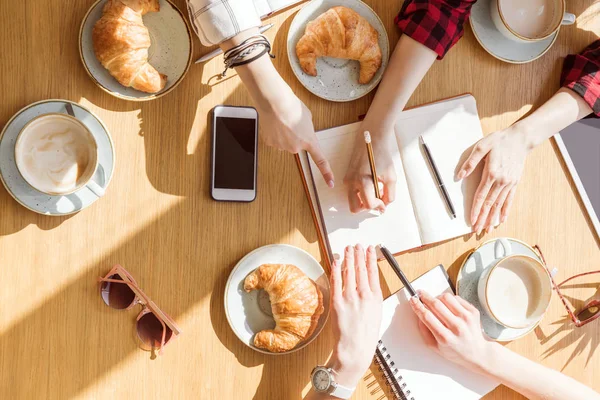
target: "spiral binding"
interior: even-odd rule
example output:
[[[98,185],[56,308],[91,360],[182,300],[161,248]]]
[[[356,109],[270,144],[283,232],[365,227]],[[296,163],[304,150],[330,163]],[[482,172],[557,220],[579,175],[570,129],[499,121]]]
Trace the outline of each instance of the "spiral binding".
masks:
[[[376,347],[375,362],[386,381],[386,385],[390,387],[392,393],[397,400],[415,400],[414,396],[411,396],[411,393],[399,372],[397,368],[393,368],[395,364],[393,360],[390,360],[391,356],[387,351],[386,347],[384,347],[383,343],[380,339]]]

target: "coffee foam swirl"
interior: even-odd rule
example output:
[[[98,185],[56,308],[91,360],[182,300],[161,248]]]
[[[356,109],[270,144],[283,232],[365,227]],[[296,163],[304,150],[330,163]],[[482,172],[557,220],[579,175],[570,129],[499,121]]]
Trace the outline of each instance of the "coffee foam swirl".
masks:
[[[96,159],[96,149],[87,132],[79,123],[65,116],[51,115],[34,121],[24,130],[19,140],[16,151],[19,170],[27,182],[39,190],[48,193],[66,193],[76,189],[83,179],[88,180],[90,173],[90,168],[94,166]]]

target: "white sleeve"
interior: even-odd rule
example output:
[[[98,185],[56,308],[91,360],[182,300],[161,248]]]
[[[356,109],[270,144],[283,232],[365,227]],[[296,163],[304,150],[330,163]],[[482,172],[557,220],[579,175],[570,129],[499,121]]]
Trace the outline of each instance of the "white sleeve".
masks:
[[[260,25],[260,20],[252,0],[187,0],[188,12],[193,28],[204,46],[210,46],[218,44],[230,38],[243,31]]]

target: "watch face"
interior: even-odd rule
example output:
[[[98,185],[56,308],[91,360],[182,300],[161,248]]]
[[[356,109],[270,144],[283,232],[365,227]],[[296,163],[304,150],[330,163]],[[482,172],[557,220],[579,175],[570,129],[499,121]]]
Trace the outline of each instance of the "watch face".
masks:
[[[326,391],[330,386],[331,381],[330,376],[325,370],[321,369],[317,370],[313,376],[313,384],[316,390],[321,391]]]

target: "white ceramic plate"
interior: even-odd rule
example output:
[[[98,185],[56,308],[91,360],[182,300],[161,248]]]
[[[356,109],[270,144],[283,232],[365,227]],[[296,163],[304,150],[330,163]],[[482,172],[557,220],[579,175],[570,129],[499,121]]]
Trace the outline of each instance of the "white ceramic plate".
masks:
[[[143,16],[144,25],[148,28],[151,40],[151,46],[149,50],[149,62],[160,72],[168,76],[167,84],[162,91],[152,94],[146,93],[122,86],[109,73],[96,58],[93,47],[92,32],[95,23],[101,18],[103,9],[107,0],[98,0],[91,7],[82,22],[79,37],[79,47],[81,60],[88,74],[99,87],[116,97],[134,101],[143,101],[155,99],[169,93],[181,82],[191,65],[193,49],[191,31],[181,11],[169,0],[160,0],[160,11],[149,13]]]
[[[245,344],[251,348],[262,353],[275,355],[292,353],[303,348],[312,342],[322,330],[328,318],[330,306],[329,280],[320,264],[308,253],[303,250],[293,246],[281,244],[274,244],[259,248],[251,252],[241,259],[231,272],[226,285],[224,298],[225,308],[227,319],[236,336]],[[254,335],[263,329],[273,329],[275,325],[270,309],[270,305],[267,293],[263,290],[246,293],[243,287],[245,277],[261,265],[266,263],[287,264],[295,265],[314,281],[322,292],[324,311],[312,336],[290,351],[282,353],[272,353],[254,346],[253,341]]]
[[[64,196],[52,196],[39,192],[28,184],[20,174],[15,163],[14,150],[17,137],[20,132],[28,122],[40,115],[51,113],[66,113],[65,103],[72,103],[75,117],[89,129],[98,143],[99,165],[93,180],[105,189],[109,184],[114,171],[115,159],[114,146],[110,135],[106,127],[99,118],[86,108],[76,103],[65,100],[44,100],[27,106],[15,114],[5,126],[0,135],[0,178],[9,193],[19,203],[30,210],[44,215],[61,216],[75,213],[89,206],[99,199],[92,191],[84,187],[74,193]]]
[[[371,8],[360,0],[312,0],[299,11],[293,20],[288,33],[287,44],[288,58],[294,73],[301,83],[311,92],[321,98],[332,101],[343,102],[355,100],[371,92],[380,82],[389,59],[389,43],[387,33],[381,20]],[[317,76],[313,77],[305,73],[300,66],[296,51],[296,44],[303,35],[307,24],[334,6],[345,6],[354,10],[368,21],[379,33],[379,43],[382,53],[382,65],[369,83],[364,85],[358,83],[360,64],[356,61],[326,57],[317,58]]]
[[[480,304],[477,289],[479,278],[484,271],[489,268],[495,259],[495,252],[494,245],[497,239],[493,239],[482,244],[467,256],[458,274],[456,287],[458,295],[468,301],[480,310],[482,327],[485,333],[492,339],[501,342],[507,342],[515,340],[524,336],[533,330],[539,323],[541,319],[530,326],[525,328],[519,329],[508,328],[498,324],[488,316]],[[542,262],[541,258],[529,245],[515,239],[507,238],[511,245],[513,254],[527,255]]]
[[[475,36],[482,47],[489,53],[496,58],[509,63],[521,64],[530,62],[540,57],[548,51],[557,38],[558,32],[546,39],[538,42],[524,43],[520,43],[507,38],[499,32],[495,26],[491,16],[491,0],[479,0],[473,5],[471,10],[470,23]]]

